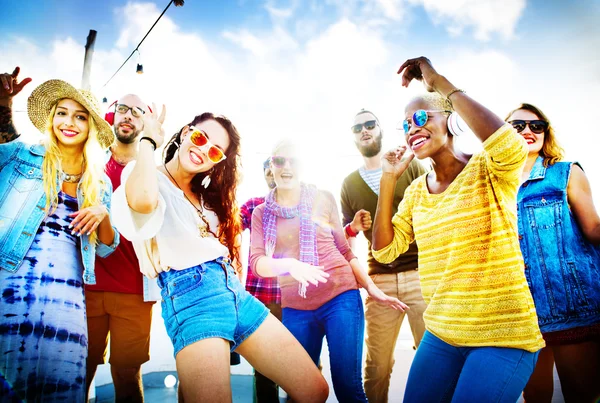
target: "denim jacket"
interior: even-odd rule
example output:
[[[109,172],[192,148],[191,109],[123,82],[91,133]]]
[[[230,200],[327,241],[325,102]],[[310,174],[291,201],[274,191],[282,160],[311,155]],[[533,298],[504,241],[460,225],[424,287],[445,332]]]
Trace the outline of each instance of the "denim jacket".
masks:
[[[567,200],[567,187],[572,165],[570,162],[559,162],[544,168],[542,157],[538,157],[527,180],[518,191],[518,221],[520,245],[525,262],[525,274],[534,299],[540,328],[543,333],[563,330],[600,323],[600,247],[590,244],[581,231],[569,207]]]
[[[43,189],[42,174],[42,163],[46,148],[41,144],[29,145],[17,140],[4,144],[0,144],[0,198],[0,269],[16,272],[19,268],[27,252],[32,244],[38,229],[45,217],[46,197]],[[115,237],[112,245],[108,246],[100,242],[95,245],[91,243],[88,235],[82,235],[80,245],[84,270],[83,279],[85,284],[95,284],[95,278],[94,267],[96,254],[102,257],[107,256],[114,251],[119,242],[119,235],[115,228]],[[112,191],[110,180],[106,176],[105,181],[108,187],[102,196],[102,202],[109,211]],[[79,207],[83,202],[83,196],[78,186],[77,196]]]

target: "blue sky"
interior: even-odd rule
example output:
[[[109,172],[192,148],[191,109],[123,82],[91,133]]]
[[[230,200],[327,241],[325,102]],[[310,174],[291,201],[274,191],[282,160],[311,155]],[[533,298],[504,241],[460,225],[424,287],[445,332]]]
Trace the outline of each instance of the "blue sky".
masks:
[[[125,92],[137,92],[150,102],[166,103],[168,110],[166,127],[173,132],[205,108],[229,115],[239,127],[245,141],[244,165],[259,172],[260,164],[278,137],[300,138],[312,160],[336,164],[325,179],[318,164],[306,171],[307,178],[335,192],[344,176],[362,163],[347,130],[356,111],[363,107],[373,110],[379,117],[385,132],[384,146],[391,147],[403,142],[401,133],[395,130],[406,101],[423,88],[415,83],[408,90],[400,87],[395,71],[406,58],[426,55],[441,73],[502,116],[522,100],[538,104],[552,119],[571,159],[581,160],[589,176],[597,200],[600,192],[600,169],[594,168],[595,150],[589,147],[589,123],[572,119],[578,102],[587,110],[600,110],[600,32],[600,1],[486,0],[239,0],[209,1],[187,0],[182,8],[172,6],[141,47],[141,56],[136,55],[107,87],[101,87],[134,48],[168,2],[107,0],[99,1],[53,0],[3,1],[0,17],[0,69],[7,71],[20,64],[24,75],[35,79],[16,103],[24,108],[27,93],[46,78],[63,78],[78,85],[83,61],[83,48],[89,29],[98,30],[92,73],[92,88],[98,96],[113,99]],[[260,176],[247,174],[241,191],[249,193],[262,185]],[[143,62],[145,75],[134,74],[136,62]],[[25,116],[18,117],[23,128],[32,130]],[[464,147],[476,150],[477,145],[465,138]]]
[[[115,10],[128,2],[120,0],[87,1],[75,0],[27,0],[29,1],[11,2],[9,7],[5,6],[0,17],[0,34],[5,35],[26,35],[33,40],[45,40],[70,36],[77,38],[85,37],[90,29],[95,29],[100,33],[97,40],[97,46],[109,46],[118,38],[120,20]],[[170,7],[167,15],[178,24],[193,32],[203,32],[217,39],[224,27],[237,25],[260,30],[272,25],[272,21],[265,7],[266,2],[247,0],[231,0],[209,1],[187,0],[183,8]],[[536,0],[528,2],[516,28],[516,34],[537,37],[541,33],[559,38],[563,34],[574,33],[582,19],[588,19],[591,24],[599,16],[600,2],[593,0],[585,0],[573,2]],[[389,38],[406,39],[406,35],[419,34],[429,34],[418,42],[431,44],[442,43],[445,32],[444,25],[432,26],[430,17],[422,6],[417,4],[409,6],[408,16],[397,25],[412,24],[410,31],[400,28],[390,30]],[[333,22],[345,13],[330,2],[306,1],[318,4],[318,13],[308,7],[299,6],[294,19],[313,18],[324,26]],[[468,35],[453,39],[459,42],[471,43],[473,39]],[[161,10],[169,3],[165,1],[151,1]],[[292,5],[294,1],[284,1],[281,6]],[[506,46],[507,42],[500,41],[494,45]]]

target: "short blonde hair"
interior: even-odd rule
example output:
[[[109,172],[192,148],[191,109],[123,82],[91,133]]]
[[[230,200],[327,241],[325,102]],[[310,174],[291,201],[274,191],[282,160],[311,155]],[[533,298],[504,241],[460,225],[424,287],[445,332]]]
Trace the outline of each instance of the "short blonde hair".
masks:
[[[289,139],[285,139],[278,141],[273,148],[271,154],[271,156],[276,156],[280,150],[285,149],[290,149],[295,150],[297,149],[297,145],[293,140]]]
[[[409,103],[416,102],[414,101],[421,100],[425,102],[432,108],[437,110],[441,110],[451,112],[455,111],[454,110],[450,101],[437,93],[425,93],[415,97],[411,99]]]
[[[548,126],[545,132],[544,139],[544,143],[540,151],[540,155],[544,158],[544,166],[552,165],[555,163],[564,159],[564,150],[558,141],[553,127],[547,116],[537,107],[531,104],[526,103],[522,103],[506,115],[505,122],[512,116],[512,114],[519,110],[527,110],[537,115],[539,119],[548,123]]]

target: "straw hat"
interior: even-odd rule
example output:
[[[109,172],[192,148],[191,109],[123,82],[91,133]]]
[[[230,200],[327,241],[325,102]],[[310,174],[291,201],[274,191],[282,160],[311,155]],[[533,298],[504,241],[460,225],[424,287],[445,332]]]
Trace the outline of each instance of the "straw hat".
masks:
[[[77,89],[65,81],[54,79],[43,83],[33,90],[28,99],[28,115],[34,126],[42,132],[46,130],[51,109],[59,100],[68,98],[73,100],[85,107],[94,121],[98,130],[98,138],[100,145],[104,148],[110,147],[115,140],[115,136],[111,126],[102,117],[98,100],[90,91]]]

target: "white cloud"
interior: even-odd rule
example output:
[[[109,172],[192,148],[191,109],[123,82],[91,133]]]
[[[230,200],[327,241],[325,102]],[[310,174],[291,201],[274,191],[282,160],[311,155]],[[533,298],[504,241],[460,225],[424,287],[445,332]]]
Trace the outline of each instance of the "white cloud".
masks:
[[[378,7],[386,17],[392,20],[397,21],[401,20],[403,16],[403,11],[401,6],[403,1],[399,0],[377,0],[376,3]]]
[[[276,6],[276,1],[272,0],[268,0],[264,6],[267,11],[274,22],[281,22],[282,20],[286,20],[292,17],[293,14],[298,5],[298,0],[294,0],[286,7],[279,6],[281,7]]]
[[[407,0],[412,4],[422,4],[435,23],[445,26],[451,35],[460,35],[466,28],[473,27],[475,38],[484,41],[490,40],[492,33],[496,32],[506,39],[513,37],[515,27],[525,8],[526,0],[505,0],[501,1],[493,0]]]
[[[268,50],[267,45],[257,37],[246,30],[240,30],[239,32],[235,33],[226,30],[223,34],[225,38],[230,40],[244,49],[254,53],[252,54],[261,58],[265,56]]]
[[[92,88],[100,98],[106,96],[110,102],[126,92],[137,93],[148,102],[156,101],[167,105],[166,132],[173,133],[198,113],[208,110],[228,115],[239,128],[243,139],[244,167],[245,180],[240,191],[241,201],[264,187],[259,167],[277,139],[294,136],[305,147],[306,179],[330,190],[337,195],[341,179],[362,162],[348,132],[354,115],[360,108],[370,109],[379,117],[385,132],[384,145],[388,148],[404,141],[395,126],[403,118],[403,107],[410,97],[424,91],[419,83],[413,83],[408,90],[402,88],[396,70],[401,62],[395,55],[405,54],[401,44],[391,42],[378,30],[349,18],[341,18],[324,26],[318,25],[303,33],[307,38],[299,40],[295,24],[303,18],[292,14],[285,23],[250,30],[246,27],[224,27],[219,39],[226,38],[231,46],[217,45],[212,39],[182,31],[166,14],[141,47],[144,75],[135,75],[135,56],[105,89],[101,87],[139,41],[160,12],[154,4],[130,3],[116,15],[127,15],[127,25],[121,20],[115,21],[121,28],[118,39],[112,48],[95,50],[92,73]],[[592,66],[599,60],[588,52],[577,53],[577,68],[570,60],[564,45],[556,51],[556,62],[528,66],[519,55],[507,54],[491,47],[481,50],[465,47],[448,46],[428,54],[437,69],[455,84],[501,116],[521,101],[537,103],[552,117],[570,156],[583,162],[597,197],[600,196],[600,171],[594,164],[594,148],[581,145],[590,143],[586,121],[571,118],[573,105],[584,104],[586,110],[598,110],[599,79]],[[23,76],[31,76],[35,80],[16,101],[15,107],[24,111],[27,95],[36,85],[50,78],[62,78],[76,84],[80,82],[84,40],[63,39],[49,43],[35,43],[22,37],[0,43],[0,70],[9,71],[17,64],[22,66]],[[35,132],[24,113],[17,113],[16,121],[25,133]],[[565,80],[564,70],[566,66],[577,72],[580,66],[589,70],[587,75],[570,74]],[[466,148],[477,147],[476,140],[466,138],[460,140]],[[362,2],[350,1],[355,10],[363,6]],[[393,6],[403,10],[401,2],[393,2]],[[376,2],[371,2],[369,7],[384,7]]]

